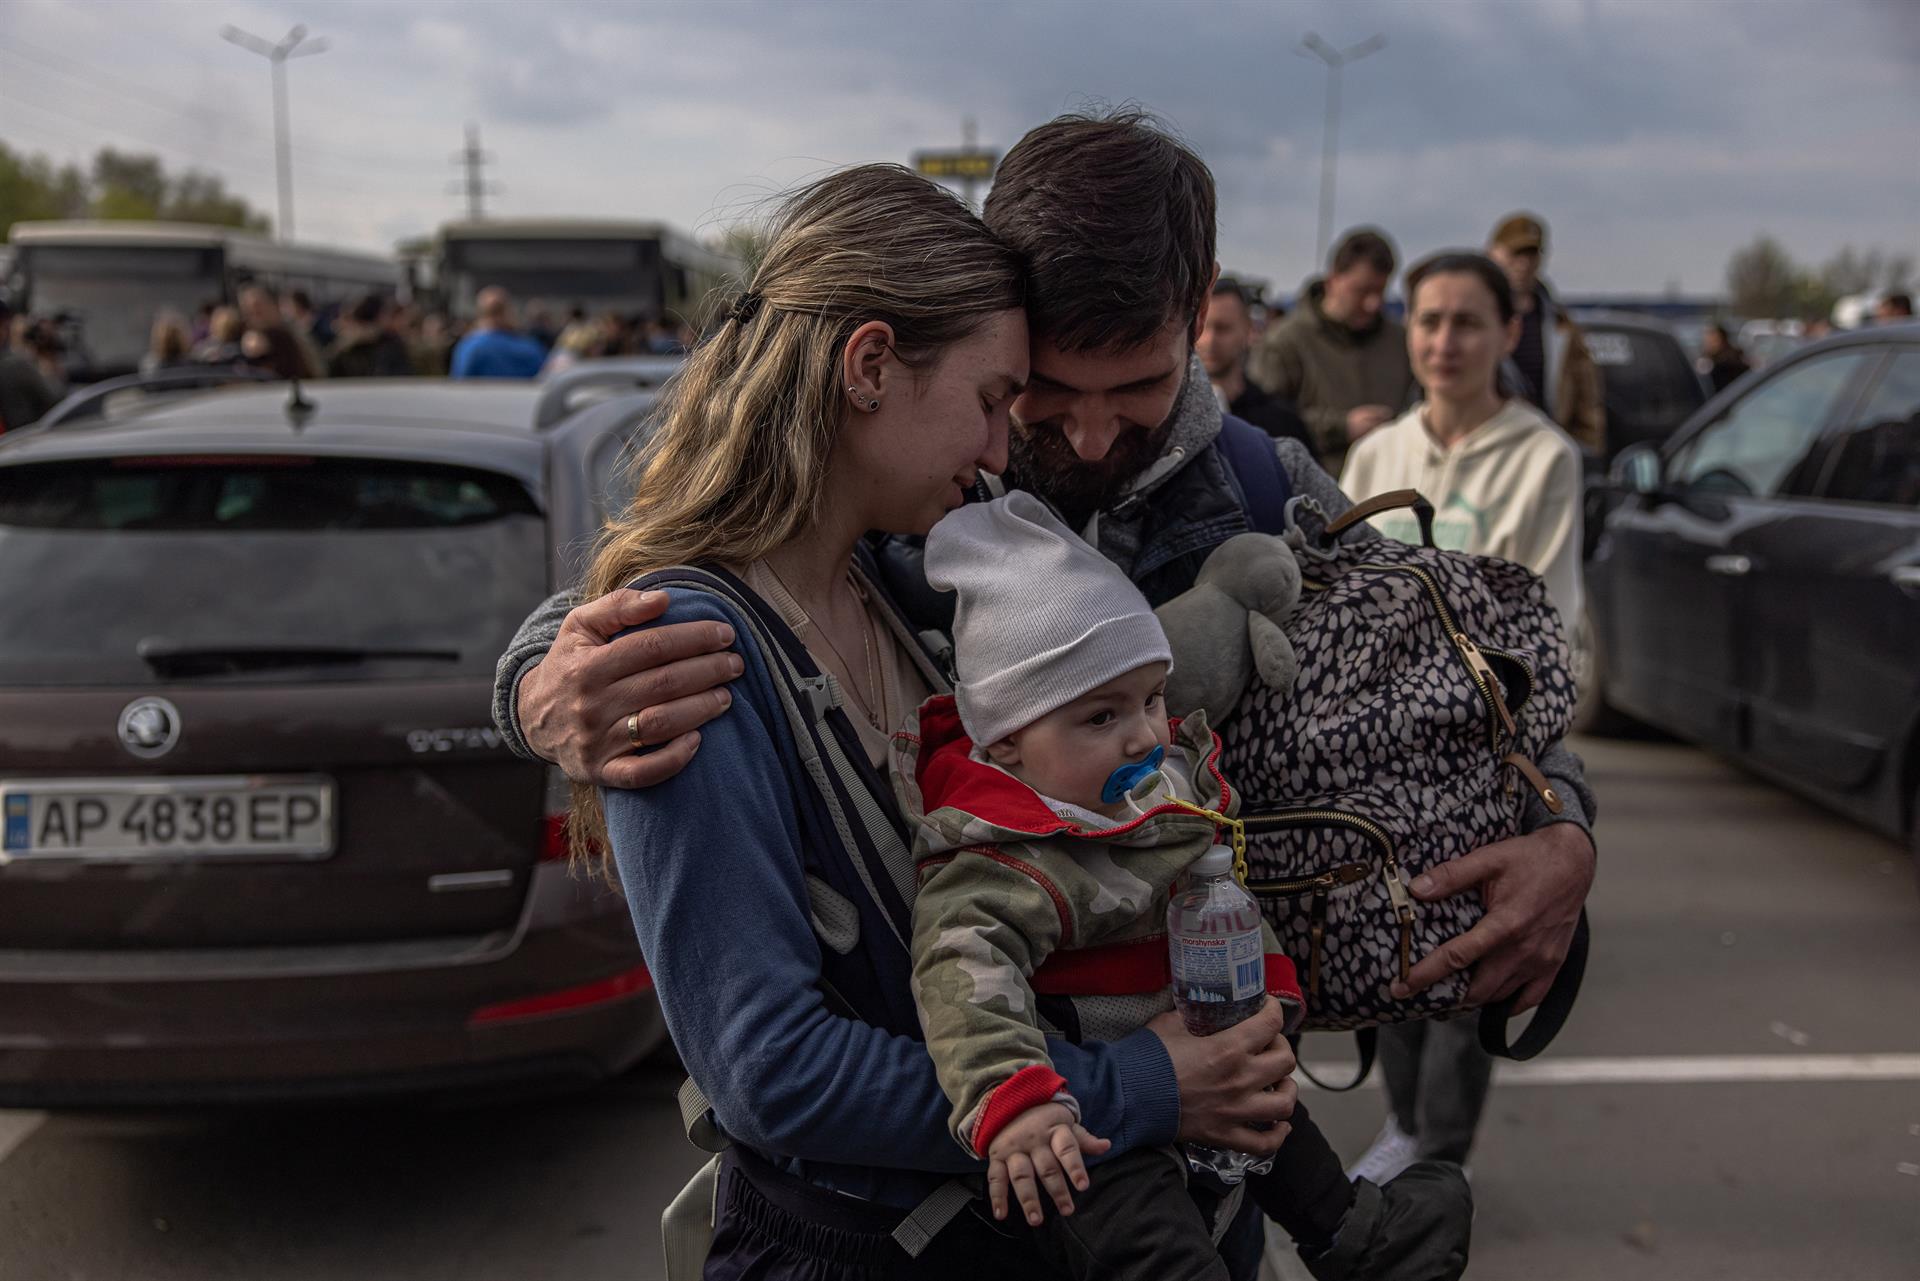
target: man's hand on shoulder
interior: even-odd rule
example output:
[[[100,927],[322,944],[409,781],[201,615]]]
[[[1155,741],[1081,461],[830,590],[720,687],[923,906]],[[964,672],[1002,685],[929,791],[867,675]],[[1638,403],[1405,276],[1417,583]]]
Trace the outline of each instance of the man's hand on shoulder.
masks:
[[[518,718],[529,747],[579,783],[638,789],[668,780],[683,770],[699,746],[699,728],[731,706],[731,694],[723,687],[744,669],[740,656],[727,652],[734,639],[733,629],[725,623],[702,621],[652,627],[620,637],[619,633],[660,618],[668,607],[667,592],[620,589],[569,611],[548,654],[521,677],[515,695]],[[639,754],[628,729],[631,716],[639,746],[654,749]]]
[[[1474,966],[1468,1001],[1480,1006],[1517,993],[1516,1013],[1532,1009],[1543,999],[1568,952],[1578,918],[1595,876],[1596,852],[1590,836],[1576,823],[1557,823],[1487,846],[1435,867],[1413,881],[1414,896],[1428,903],[1478,889],[1486,909],[1483,917],[1470,931],[1445,943],[1413,967],[1408,985],[1394,984],[1393,995],[1401,997],[1426,988],[1451,973]]]

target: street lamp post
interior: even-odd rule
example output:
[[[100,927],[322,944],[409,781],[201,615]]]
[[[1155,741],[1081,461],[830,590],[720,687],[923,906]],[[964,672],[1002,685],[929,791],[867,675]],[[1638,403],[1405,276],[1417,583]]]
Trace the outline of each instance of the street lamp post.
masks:
[[[1309,31],[1296,53],[1318,59],[1328,67],[1327,98],[1324,123],[1323,158],[1315,264],[1324,266],[1329,244],[1333,219],[1341,74],[1344,66],[1376,52],[1387,44],[1385,34],[1377,34],[1367,40],[1343,50],[1336,49],[1315,33]]]
[[[277,227],[280,240],[291,240],[294,232],[285,74],[285,63],[289,58],[323,53],[329,47],[326,39],[320,36],[308,42],[306,27],[295,25],[282,40],[275,43],[228,25],[221,28],[220,35],[233,44],[267,58],[271,63],[274,106],[275,146],[279,217]]]

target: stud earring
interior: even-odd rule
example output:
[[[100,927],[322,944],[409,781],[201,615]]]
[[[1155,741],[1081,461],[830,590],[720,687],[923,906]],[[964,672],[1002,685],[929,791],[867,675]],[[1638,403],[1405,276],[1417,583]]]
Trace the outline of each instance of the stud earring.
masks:
[[[877,411],[879,404],[878,399],[863,398],[857,387],[849,384],[846,390],[856,405],[865,409],[870,412]]]

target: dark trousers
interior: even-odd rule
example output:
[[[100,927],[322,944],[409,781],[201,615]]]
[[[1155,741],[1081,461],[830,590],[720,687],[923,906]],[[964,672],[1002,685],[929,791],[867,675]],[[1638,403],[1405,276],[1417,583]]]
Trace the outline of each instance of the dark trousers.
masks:
[[[1190,1194],[1184,1158],[1165,1148],[1133,1151],[1090,1170],[1091,1189],[1075,1195],[1075,1213],[1064,1217],[1051,1212],[1037,1235],[1042,1252],[1063,1276],[1079,1281],[1224,1281],[1241,1272],[1240,1259],[1246,1241],[1238,1220],[1216,1248],[1207,1221]],[[1331,1243],[1355,1195],[1338,1159],[1305,1108],[1298,1105],[1292,1121],[1293,1128],[1269,1172],[1246,1180],[1251,1200],[1302,1246],[1323,1248]]]
[[[1005,1222],[993,1222],[981,1200],[939,1233],[919,1259],[910,1259],[890,1237],[902,1212],[812,1187],[738,1147],[729,1150],[718,1176],[715,1232],[703,1272],[704,1281],[1057,1281],[1076,1274],[1069,1262],[1072,1243],[1047,1240],[1048,1229],[1032,1230],[1015,1213]],[[1260,1213],[1247,1201],[1215,1250],[1206,1223],[1218,1201],[1205,1190],[1185,1187],[1181,1167],[1166,1150],[1151,1150],[1117,1158],[1095,1169],[1095,1188],[1113,1191],[1107,1202],[1135,1201],[1134,1222],[1121,1217],[1092,1239],[1102,1250],[1135,1239],[1151,1244],[1145,1258],[1171,1260],[1187,1269],[1139,1273],[1155,1277],[1207,1276],[1232,1281],[1257,1281],[1264,1238]],[[1149,1172],[1147,1184],[1113,1171],[1136,1162]],[[1209,1262],[1220,1271],[1197,1271]]]
[[[1444,1021],[1431,1020],[1380,1027],[1378,1038],[1378,1055],[1390,1107],[1401,1130],[1417,1138],[1417,1157],[1466,1164],[1490,1089],[1492,1060],[1478,1043],[1478,1016],[1468,1015]]]

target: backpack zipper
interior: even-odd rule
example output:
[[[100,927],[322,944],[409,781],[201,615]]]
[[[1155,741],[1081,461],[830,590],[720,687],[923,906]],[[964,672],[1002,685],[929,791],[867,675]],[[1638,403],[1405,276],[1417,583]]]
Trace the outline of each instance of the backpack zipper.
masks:
[[[1380,852],[1379,870],[1399,925],[1399,965],[1401,981],[1407,980],[1410,969],[1414,907],[1404,884],[1394,843],[1389,833],[1377,823],[1358,815],[1332,809],[1306,809],[1243,814],[1241,820],[1249,834],[1272,828],[1320,826],[1344,827],[1358,832],[1370,840]],[[1373,872],[1373,866],[1362,862],[1348,862],[1309,877],[1246,879],[1246,888],[1257,897],[1286,898],[1310,892],[1309,921],[1308,993],[1310,1001],[1318,998],[1328,902],[1332,889],[1365,881]]]

